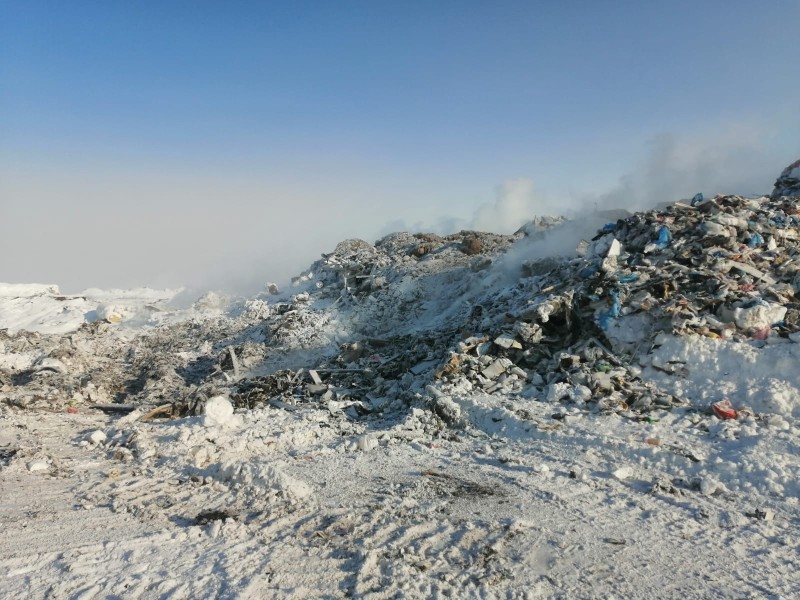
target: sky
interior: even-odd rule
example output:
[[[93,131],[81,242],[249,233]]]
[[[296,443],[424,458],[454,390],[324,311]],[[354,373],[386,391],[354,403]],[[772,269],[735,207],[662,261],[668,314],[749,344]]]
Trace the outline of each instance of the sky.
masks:
[[[357,237],[372,241],[394,230],[429,230],[446,233],[469,227],[510,233],[535,214],[578,213],[599,206],[642,208],[703,192],[768,193],[781,169],[800,156],[800,53],[790,25],[800,22],[799,1],[690,1],[438,2],[338,1],[274,2],[128,1],[60,2],[0,0],[0,281],[54,283],[67,293],[88,287],[189,286],[251,291],[297,274],[342,239]]]

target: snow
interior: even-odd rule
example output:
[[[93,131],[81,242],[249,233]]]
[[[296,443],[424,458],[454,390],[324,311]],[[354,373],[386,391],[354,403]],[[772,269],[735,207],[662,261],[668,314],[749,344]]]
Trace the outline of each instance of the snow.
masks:
[[[471,426],[460,439],[412,442],[382,435],[368,452],[358,449],[340,451],[340,435],[314,419],[313,408],[291,413],[270,407],[248,413],[240,430],[221,428],[210,436],[202,423],[175,421],[160,425],[136,424],[135,462],[110,459],[114,451],[71,447],[63,442],[91,424],[106,428],[112,445],[129,431],[112,419],[88,415],[42,420],[41,416],[4,414],[4,421],[28,426],[14,434],[23,445],[32,440],[53,459],[25,474],[14,462],[0,474],[6,495],[0,513],[7,524],[0,550],[3,594],[27,596],[222,597],[319,597],[319,589],[331,590],[330,596],[415,597],[492,597],[511,590],[522,597],[659,597],[702,593],[724,597],[765,593],[786,598],[792,595],[797,558],[794,548],[798,472],[790,443],[799,433],[752,422],[738,439],[727,433],[728,423],[708,440],[692,423],[692,413],[666,414],[660,422],[640,423],[578,411],[568,420],[552,421],[546,404],[470,396],[462,398]],[[650,492],[654,480],[675,487],[675,492]],[[205,523],[195,517],[213,510],[222,515]],[[773,519],[747,517],[761,510]]]
[[[238,420],[234,414],[234,409],[229,399],[222,396],[215,396],[207,401],[205,408],[204,424],[208,427],[219,426],[230,427],[238,425]]]
[[[101,290],[92,288],[75,295],[61,295],[58,285],[34,284],[0,283],[0,329],[8,329],[11,334],[21,330],[49,334],[65,334],[77,330],[81,325],[103,319],[116,324],[127,319],[134,325],[161,322],[166,315],[180,319],[180,311],[170,310],[169,302],[179,294],[182,290],[156,290],[145,288],[125,290]]]
[[[791,343],[758,347],[754,344],[744,344],[698,336],[682,337],[662,335],[657,338],[659,346],[644,364],[644,375],[672,393],[687,396],[699,409],[727,397],[737,409],[747,407],[758,413],[774,414],[784,417],[800,418],[800,371],[797,367],[800,363],[800,344]],[[684,376],[669,375],[660,370],[653,369],[651,365],[656,364],[679,364],[685,366]]]
[[[0,297],[6,298],[27,297],[46,295],[59,295],[59,289],[58,285],[38,284],[8,283],[0,283]]]

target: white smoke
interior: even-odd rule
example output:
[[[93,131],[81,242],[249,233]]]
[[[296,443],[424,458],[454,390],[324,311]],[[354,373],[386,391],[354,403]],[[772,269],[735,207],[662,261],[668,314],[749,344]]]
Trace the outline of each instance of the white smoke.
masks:
[[[525,178],[509,179],[496,189],[496,200],[490,204],[484,204],[478,208],[469,224],[470,229],[503,233],[512,233],[534,216],[548,215],[557,213],[558,209],[549,202],[546,197],[537,190],[533,181]]]
[[[692,136],[667,134],[657,135],[645,144],[644,158],[631,172],[621,177],[618,184],[611,189],[597,194],[587,193],[582,202],[585,209],[595,205],[600,208],[624,208],[632,210],[648,209],[663,203],[690,198],[697,192],[712,196],[718,193],[748,195],[769,194],[783,163],[787,163],[788,155],[780,146],[771,142],[777,137],[773,130],[754,126],[731,125],[721,130]]]

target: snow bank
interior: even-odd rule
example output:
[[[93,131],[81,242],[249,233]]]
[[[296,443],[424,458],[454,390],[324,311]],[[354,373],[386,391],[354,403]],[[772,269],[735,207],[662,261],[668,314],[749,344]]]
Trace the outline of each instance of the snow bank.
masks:
[[[29,297],[47,294],[59,295],[59,289],[57,285],[41,284],[5,283],[0,282],[0,297]]]
[[[800,345],[792,343],[769,345],[759,348],[753,345],[697,336],[679,337],[663,334],[655,341],[661,345],[645,361],[643,374],[674,394],[683,395],[696,405],[706,407],[709,403],[728,398],[736,408],[749,407],[758,412],[779,414],[785,416],[800,417]],[[681,372],[686,376],[671,375],[654,368],[653,364],[681,364],[686,367]]]
[[[168,303],[182,290],[158,290],[146,288],[138,288],[126,290],[103,290],[91,288],[76,295],[61,295],[58,285],[0,283],[0,329],[8,329],[11,334],[21,330],[46,334],[62,335],[76,330],[83,324],[102,320],[112,323],[131,321],[138,325],[148,322],[154,313],[167,311]]]

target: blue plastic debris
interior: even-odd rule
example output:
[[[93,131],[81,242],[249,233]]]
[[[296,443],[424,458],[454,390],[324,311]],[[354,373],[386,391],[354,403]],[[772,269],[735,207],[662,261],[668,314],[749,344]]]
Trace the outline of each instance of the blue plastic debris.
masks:
[[[773,216],[769,219],[775,223],[777,227],[781,228],[785,228],[786,226],[786,220],[784,216],[779,214],[777,214]]]
[[[672,235],[668,227],[665,225],[660,228],[659,233],[658,239],[656,245],[658,248],[663,249],[667,247],[672,240]]]
[[[703,194],[701,193],[697,193],[692,198],[690,203],[693,208],[703,202],[704,198]]]
[[[615,231],[617,228],[617,223],[606,223],[601,230],[602,233],[609,233]]]
[[[579,272],[580,277],[586,279],[590,278],[598,272],[598,268],[595,266],[588,266],[584,268]]]
[[[610,309],[610,313],[611,317],[616,318],[620,317],[620,309],[619,292],[614,290],[608,292],[612,298],[612,305]]]
[[[764,244],[764,238],[757,232],[753,233],[748,241],[748,246],[754,248],[758,247]]]
[[[632,273],[630,274],[623,274],[618,277],[618,281],[621,283],[630,283],[639,280],[639,273]]]
[[[607,330],[610,324],[610,320],[618,318],[620,315],[621,308],[619,298],[619,292],[613,290],[608,293],[612,299],[612,304],[609,310],[600,312],[597,317],[598,323],[603,330]]]

